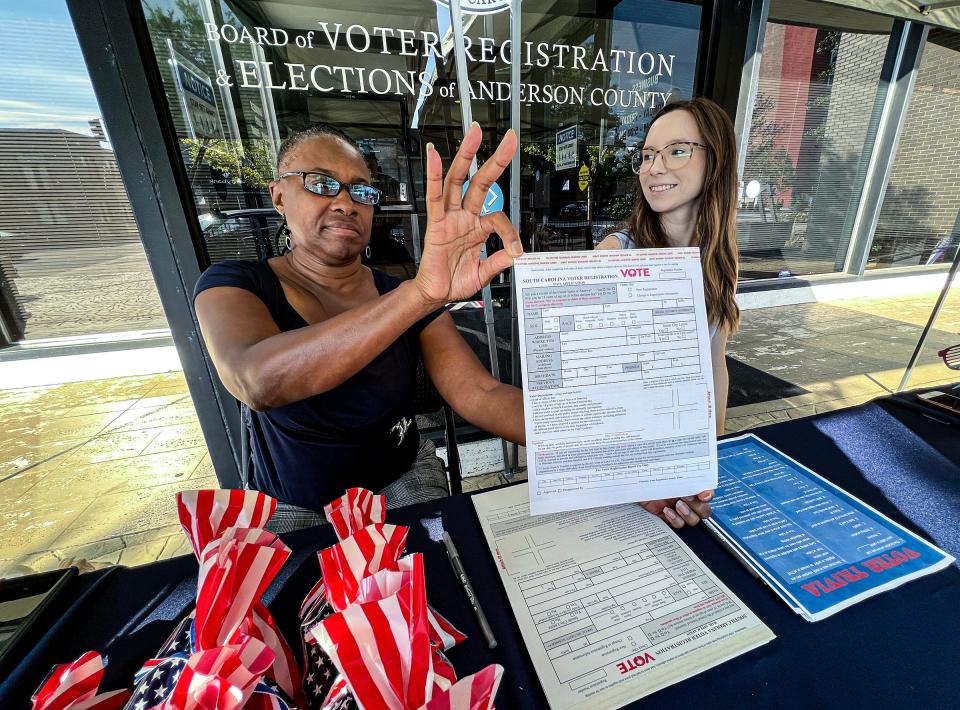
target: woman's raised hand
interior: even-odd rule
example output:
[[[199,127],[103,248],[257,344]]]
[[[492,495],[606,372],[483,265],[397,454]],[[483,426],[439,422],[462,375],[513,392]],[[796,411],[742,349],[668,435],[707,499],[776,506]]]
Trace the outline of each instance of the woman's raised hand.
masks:
[[[517,147],[517,135],[510,129],[501,141],[494,154],[474,175],[465,194],[463,190],[471,164],[481,143],[482,131],[476,122],[469,128],[444,180],[440,156],[431,144],[427,144],[426,165],[427,184],[426,188],[427,220],[423,254],[415,281],[425,299],[438,305],[467,298],[478,291],[498,274],[511,266],[515,257],[522,255],[523,251],[518,233],[504,212],[500,211],[481,216],[481,212],[490,187],[510,164]],[[488,236],[494,233],[502,239],[505,248],[481,260],[480,251]]]

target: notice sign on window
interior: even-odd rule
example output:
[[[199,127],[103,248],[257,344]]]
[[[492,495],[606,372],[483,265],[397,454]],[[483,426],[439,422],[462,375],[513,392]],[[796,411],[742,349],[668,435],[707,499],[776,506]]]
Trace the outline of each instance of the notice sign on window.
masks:
[[[213,85],[208,75],[187,59],[173,49],[172,43],[168,40],[168,44],[176,87],[180,98],[188,131],[191,138],[222,138],[221,124],[215,98]]]
[[[556,170],[562,170],[572,168],[576,166],[578,156],[577,145],[578,130],[577,126],[567,128],[557,131],[556,136],[556,158],[555,160]]]

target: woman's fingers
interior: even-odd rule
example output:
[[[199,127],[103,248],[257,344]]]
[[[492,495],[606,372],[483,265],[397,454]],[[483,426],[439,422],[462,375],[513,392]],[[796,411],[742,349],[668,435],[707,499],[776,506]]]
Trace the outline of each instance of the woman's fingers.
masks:
[[[661,516],[665,501],[640,501],[639,505],[649,512],[655,515]]]
[[[700,517],[690,506],[685,500],[681,499],[676,502],[674,507],[676,514],[678,514],[687,525],[697,525],[700,521]]]
[[[678,499],[664,499],[652,501],[641,502],[642,507],[665,520],[673,527],[679,529],[687,525],[697,525],[702,519],[710,516],[711,510],[708,502],[702,500],[697,496],[690,496]]]
[[[689,497],[684,497],[681,502],[685,502],[688,507],[701,519],[710,517],[712,512],[710,504],[696,496]]]
[[[511,128],[505,134],[493,156],[480,167],[470,181],[470,185],[462,201],[462,208],[474,214],[479,214],[484,205],[490,187],[510,164],[517,147],[516,135]]]
[[[492,280],[497,275],[513,265],[513,258],[504,250],[499,250],[480,262],[478,269],[478,276],[480,280],[480,287],[484,286]]]
[[[428,143],[426,151],[426,176],[427,180],[426,193],[427,224],[429,225],[443,220],[444,216],[442,162],[432,143]]]
[[[671,507],[665,506],[662,512],[664,517],[673,528],[679,529],[685,526],[685,522]]]
[[[466,181],[472,164],[482,140],[482,132],[478,123],[473,122],[469,128],[452,162],[443,184],[443,190],[444,202],[447,209],[458,207],[461,203],[463,185]]]
[[[481,228],[485,238],[490,235],[496,233],[504,244],[504,250],[510,257],[517,258],[523,254],[523,249],[519,234],[504,212],[498,211],[480,217]]]

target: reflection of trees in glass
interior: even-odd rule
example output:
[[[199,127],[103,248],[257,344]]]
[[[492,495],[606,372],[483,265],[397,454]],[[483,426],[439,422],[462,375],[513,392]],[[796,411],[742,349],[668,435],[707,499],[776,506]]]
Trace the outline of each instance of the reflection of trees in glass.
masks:
[[[604,145],[602,154],[599,145],[590,145],[587,149],[587,165],[591,175],[591,187],[594,198],[597,202],[593,212],[595,218],[618,221],[627,217],[631,210],[635,194],[635,179],[631,166],[631,156],[624,146],[622,138],[613,145]],[[623,195],[621,189],[626,184],[634,184],[634,188],[628,188],[627,193]]]
[[[555,162],[555,143],[543,143],[531,142],[531,143],[521,143],[521,151],[522,155],[526,156],[531,170],[536,170],[547,171],[553,169]]]
[[[209,73],[212,69],[209,46],[205,38],[204,23],[198,6],[190,0],[176,0],[176,9],[164,9],[145,2],[144,7],[147,24],[154,43],[155,52],[160,56],[167,56],[166,46],[162,46],[162,40],[169,39],[174,40],[176,50]]]
[[[167,40],[171,42],[175,51],[191,62],[212,81],[215,74],[215,64],[204,27],[204,21],[198,0],[179,0],[163,4],[144,0],[144,12],[176,128],[181,137],[180,144],[183,157],[195,196],[202,204],[207,198],[214,204],[236,201],[237,206],[259,205],[259,197],[273,176],[273,157],[269,141],[265,138],[253,137],[240,140],[219,138],[189,138],[173,74]],[[224,123],[224,96],[214,87],[214,101],[218,104],[223,135],[231,135]],[[244,136],[250,133],[249,125],[244,123]],[[231,13],[228,21],[239,24]]]
[[[773,101],[766,93],[758,92],[755,103],[745,161],[744,180],[758,180],[761,184],[770,186],[782,191],[795,185],[795,170],[789,155],[784,148],[776,145],[778,136],[784,131],[784,125],[773,120],[771,113],[775,106]]]
[[[192,181],[193,175],[200,163],[204,162],[235,184],[240,184],[253,188],[266,188],[273,176],[274,169],[272,155],[268,141],[264,139],[229,140],[221,139],[195,139],[183,138],[181,142],[185,149],[190,163],[188,170]]]

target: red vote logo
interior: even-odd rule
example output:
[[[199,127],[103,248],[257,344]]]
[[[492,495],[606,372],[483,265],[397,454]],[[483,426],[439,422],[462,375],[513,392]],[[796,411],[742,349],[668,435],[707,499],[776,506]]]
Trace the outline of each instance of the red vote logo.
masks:
[[[656,659],[649,652],[645,652],[644,654],[617,664],[617,668],[622,675],[638,669],[650,662],[654,662]]]

